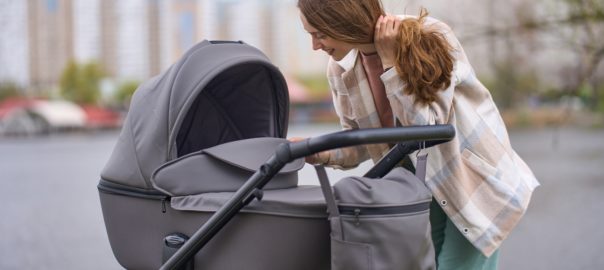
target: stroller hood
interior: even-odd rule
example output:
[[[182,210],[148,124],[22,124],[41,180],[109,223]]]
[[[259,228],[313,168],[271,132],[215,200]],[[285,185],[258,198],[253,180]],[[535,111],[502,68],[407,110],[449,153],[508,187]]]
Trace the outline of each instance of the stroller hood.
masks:
[[[282,75],[263,53],[253,47],[241,42],[219,42],[203,41],[192,48],[178,61],[161,74],[141,84],[134,94],[131,103],[130,109],[118,140],[109,160],[101,174],[104,180],[137,188],[153,189],[150,179],[153,172],[163,164],[178,157],[223,143],[250,138],[265,137],[286,138],[289,104],[287,86]]]

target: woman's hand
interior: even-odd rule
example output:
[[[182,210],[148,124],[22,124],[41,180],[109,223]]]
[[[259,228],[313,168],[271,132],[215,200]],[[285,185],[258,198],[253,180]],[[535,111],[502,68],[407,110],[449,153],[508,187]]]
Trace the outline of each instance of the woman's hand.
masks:
[[[397,59],[396,58],[398,42],[397,40],[399,35],[399,28],[401,23],[401,19],[395,16],[389,15],[385,16],[381,15],[378,20],[375,27],[374,38],[374,43],[378,54],[381,60],[384,71],[385,70],[395,65]]]
[[[328,150],[323,152],[315,153],[315,154],[308,156],[305,157],[305,162],[309,163],[310,164],[326,164],[329,160],[329,154]],[[308,138],[297,137],[287,138],[291,142],[298,142],[304,140]]]

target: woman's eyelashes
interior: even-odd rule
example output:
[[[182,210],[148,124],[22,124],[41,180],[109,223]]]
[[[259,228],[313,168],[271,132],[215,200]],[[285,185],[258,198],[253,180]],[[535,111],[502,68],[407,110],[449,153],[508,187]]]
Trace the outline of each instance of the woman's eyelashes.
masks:
[[[318,39],[325,39],[327,36],[325,34],[321,33],[317,33],[319,32],[311,34],[314,35],[315,38]]]

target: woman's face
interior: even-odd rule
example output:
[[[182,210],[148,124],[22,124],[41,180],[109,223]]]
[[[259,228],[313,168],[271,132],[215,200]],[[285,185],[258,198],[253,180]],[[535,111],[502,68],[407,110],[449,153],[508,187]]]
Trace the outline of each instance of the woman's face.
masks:
[[[336,61],[343,59],[354,46],[353,45],[342,41],[336,40],[326,35],[310,25],[303,14],[299,14],[304,28],[311,36],[312,40],[312,44],[313,50],[322,50],[332,57]]]

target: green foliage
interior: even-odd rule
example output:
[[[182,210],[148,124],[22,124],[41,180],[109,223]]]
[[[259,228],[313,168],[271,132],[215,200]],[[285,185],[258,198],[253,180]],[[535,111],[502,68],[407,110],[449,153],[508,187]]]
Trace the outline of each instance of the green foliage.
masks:
[[[1,83],[0,84],[0,101],[5,99],[7,98],[20,96],[20,89],[15,83],[9,82],[3,82]]]
[[[597,111],[603,114],[604,114],[604,83],[597,88],[596,94],[597,93],[599,94],[598,99],[597,107]]]
[[[517,117],[515,125],[518,127],[529,127],[533,124],[531,120],[531,116],[529,111],[525,110],[519,110],[516,117]]]
[[[135,81],[127,81],[120,84],[114,96],[115,101],[119,103],[120,104],[128,104],[131,98],[135,91],[138,87],[140,83],[141,82]]]
[[[576,84],[572,86],[591,111],[602,111],[603,103],[604,87],[600,86],[604,83],[604,77],[598,76],[598,68],[604,60],[604,2],[601,0],[561,0],[566,4],[563,10],[567,10],[567,19],[563,22],[571,26],[571,34],[564,36],[571,46],[571,50],[577,54],[579,60]]]
[[[533,72],[523,72],[518,69],[518,66],[510,61],[504,61],[496,65],[495,70],[494,77],[490,79],[483,79],[482,81],[489,90],[498,106],[503,109],[511,108],[515,107],[525,100],[529,96],[538,90],[540,81],[537,75]]]
[[[310,98],[314,100],[321,100],[330,97],[329,84],[325,75],[304,75],[302,76],[298,76],[297,79],[304,87],[306,87],[309,92]]]
[[[556,88],[550,88],[541,92],[539,96],[542,101],[550,103],[554,103],[558,101],[568,93],[566,92]]]
[[[73,61],[70,61],[60,77],[60,92],[62,97],[68,100],[81,104],[96,104],[100,96],[100,82],[103,76],[103,73],[100,65],[94,62],[90,62],[85,64],[79,64]]]

